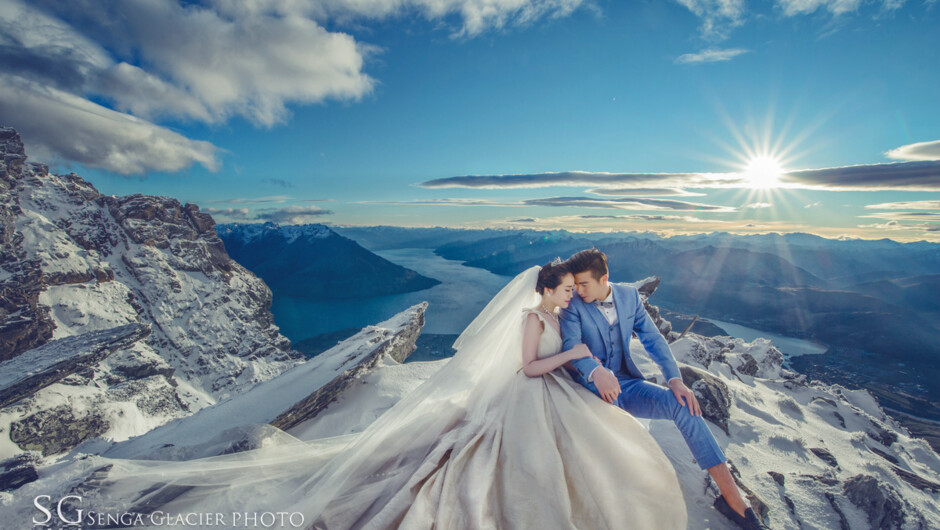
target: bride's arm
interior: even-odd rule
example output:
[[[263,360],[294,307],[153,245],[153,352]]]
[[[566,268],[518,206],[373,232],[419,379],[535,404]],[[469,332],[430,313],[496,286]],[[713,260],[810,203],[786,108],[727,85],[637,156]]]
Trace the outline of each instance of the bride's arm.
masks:
[[[585,344],[577,344],[571,349],[543,359],[537,359],[537,350],[540,337],[544,330],[544,325],[536,314],[529,314],[525,322],[522,348],[523,370],[527,377],[537,377],[552,371],[570,361],[578,358],[592,356]]]

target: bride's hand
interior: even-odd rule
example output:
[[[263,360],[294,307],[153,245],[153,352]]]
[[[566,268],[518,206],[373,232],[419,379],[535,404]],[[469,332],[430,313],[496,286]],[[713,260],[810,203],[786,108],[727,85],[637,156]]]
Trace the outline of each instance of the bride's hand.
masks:
[[[586,345],[582,343],[574,346],[571,350],[571,360],[582,358],[593,357],[592,353]]]

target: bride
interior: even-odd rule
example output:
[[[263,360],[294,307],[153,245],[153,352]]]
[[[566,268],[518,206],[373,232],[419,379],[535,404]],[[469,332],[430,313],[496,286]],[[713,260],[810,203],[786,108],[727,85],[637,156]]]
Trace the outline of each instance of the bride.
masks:
[[[350,528],[657,528],[686,528],[685,503],[673,468],[653,438],[638,421],[624,411],[605,402],[574,381],[562,366],[571,360],[592,355],[583,344],[563,352],[556,310],[567,306],[573,294],[574,278],[558,261],[522,272],[500,291],[455,342],[456,355],[436,373],[360,433],[322,440],[298,441],[281,432],[283,441],[260,449],[185,462],[156,462],[107,459],[107,474],[90,496],[96,509],[172,513],[231,513],[229,520],[240,514],[271,512],[292,514],[282,527],[343,529]]]

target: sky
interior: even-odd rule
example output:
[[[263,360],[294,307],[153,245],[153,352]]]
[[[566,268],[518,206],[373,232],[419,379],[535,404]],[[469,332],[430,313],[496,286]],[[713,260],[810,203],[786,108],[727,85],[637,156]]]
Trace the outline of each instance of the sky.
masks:
[[[198,205],[220,222],[257,222],[517,228],[655,232],[659,234],[809,232],[826,237],[940,241],[940,0],[672,0],[652,1],[554,0],[217,0],[182,2],[165,0],[0,0],[0,125],[18,129],[31,160],[45,162],[57,173],[77,172],[106,195],[165,195]]]

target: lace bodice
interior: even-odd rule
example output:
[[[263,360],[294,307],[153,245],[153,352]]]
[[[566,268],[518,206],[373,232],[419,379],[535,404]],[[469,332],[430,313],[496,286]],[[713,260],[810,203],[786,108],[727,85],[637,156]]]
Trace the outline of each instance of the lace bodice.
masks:
[[[555,327],[555,322],[549,322],[549,317],[542,312],[533,308],[524,310],[526,319],[529,313],[537,315],[543,323],[545,328],[540,336],[537,351],[537,358],[540,359],[552,356],[561,352],[562,348],[562,339]]]

